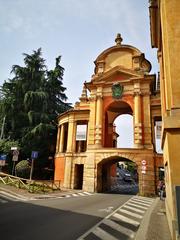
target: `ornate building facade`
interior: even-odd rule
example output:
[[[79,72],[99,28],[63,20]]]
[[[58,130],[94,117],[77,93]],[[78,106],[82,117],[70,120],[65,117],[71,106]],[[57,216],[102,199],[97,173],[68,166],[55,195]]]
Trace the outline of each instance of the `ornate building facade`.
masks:
[[[55,161],[55,180],[61,180],[61,184],[66,188],[79,188],[85,191],[98,192],[108,191],[110,187],[110,179],[113,167],[117,162],[129,160],[135,163],[137,167],[139,178],[139,190],[140,194],[147,195],[155,194],[158,179],[159,169],[163,164],[162,155],[155,152],[155,122],[161,120],[160,99],[160,93],[156,86],[157,81],[155,75],[150,74],[151,65],[142,52],[133,46],[122,44],[122,39],[119,33],[115,40],[115,45],[107,49],[100,54],[95,61],[95,66],[94,73],[90,81],[84,83],[82,94],[78,101],[73,108],[59,116],[58,121],[58,130]],[[115,131],[114,121],[118,116],[124,114],[130,114],[133,118],[134,140],[134,148],[117,148],[116,143],[118,135]]]
[[[170,229],[172,235],[172,239],[180,239],[180,201],[179,203],[180,195],[180,153],[179,149],[180,135],[180,72],[179,68],[180,50],[180,0],[150,0],[150,19],[151,41],[152,47],[158,48],[158,59],[160,66],[160,81],[161,97],[162,109],[161,107],[162,115],[162,147],[164,156],[166,195],[166,209],[167,217]]]

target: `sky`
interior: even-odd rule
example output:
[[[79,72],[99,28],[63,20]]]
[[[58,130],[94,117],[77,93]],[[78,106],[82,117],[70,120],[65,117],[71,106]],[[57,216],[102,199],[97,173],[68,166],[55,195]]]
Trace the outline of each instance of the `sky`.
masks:
[[[158,69],[158,65],[156,55],[156,50],[151,48],[150,35],[148,0],[0,0],[0,86],[7,79],[13,77],[10,73],[13,64],[17,64],[23,66],[23,53],[31,54],[33,50],[36,50],[41,47],[48,69],[52,69],[55,64],[55,57],[62,55],[61,64],[65,69],[63,81],[66,88],[66,94],[68,98],[68,102],[74,103],[79,100],[81,93],[84,80],[89,82],[94,71],[94,61],[101,52],[115,44],[114,39],[119,32],[123,39],[123,44],[127,44],[132,45],[141,50],[152,64],[152,69],[151,73],[157,73]]]

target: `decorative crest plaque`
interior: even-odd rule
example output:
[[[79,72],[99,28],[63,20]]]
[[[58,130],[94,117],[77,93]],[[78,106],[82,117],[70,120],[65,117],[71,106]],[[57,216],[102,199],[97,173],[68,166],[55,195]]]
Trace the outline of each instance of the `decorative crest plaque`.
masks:
[[[121,83],[116,83],[112,85],[112,94],[113,98],[114,98],[118,99],[122,97],[124,87],[121,85],[119,84]]]

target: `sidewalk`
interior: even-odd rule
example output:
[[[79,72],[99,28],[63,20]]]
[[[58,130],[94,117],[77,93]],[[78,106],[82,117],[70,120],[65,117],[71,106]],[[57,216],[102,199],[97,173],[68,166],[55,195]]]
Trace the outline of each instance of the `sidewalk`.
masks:
[[[166,216],[165,205],[165,200],[161,200],[158,198],[157,197],[153,205],[147,214],[140,227],[138,231],[135,239],[138,240],[170,240],[172,239],[170,233]]]

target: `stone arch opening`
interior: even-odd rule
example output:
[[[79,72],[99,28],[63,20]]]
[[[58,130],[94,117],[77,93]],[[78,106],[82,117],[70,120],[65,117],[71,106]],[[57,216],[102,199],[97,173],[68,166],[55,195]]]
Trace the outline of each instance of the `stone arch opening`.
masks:
[[[97,164],[97,192],[109,192],[123,194],[137,194],[139,190],[139,186],[138,183],[139,179],[138,176],[138,167],[136,163],[131,160],[130,159],[118,156],[111,156],[113,157],[106,158]]]
[[[120,116],[126,114],[133,116],[133,111],[131,105],[125,101],[121,100],[115,100],[109,104],[106,108],[105,110],[104,129],[104,147],[117,147],[117,140],[119,136],[116,131],[116,127],[114,123],[115,119]]]

